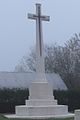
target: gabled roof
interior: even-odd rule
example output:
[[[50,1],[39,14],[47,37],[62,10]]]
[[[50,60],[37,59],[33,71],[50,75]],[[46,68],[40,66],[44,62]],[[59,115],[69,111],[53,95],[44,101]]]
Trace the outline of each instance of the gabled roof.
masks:
[[[25,73],[15,72],[0,72],[0,88],[29,88],[29,86],[31,83],[31,82],[35,80],[35,77],[36,73],[29,73],[23,72]],[[49,80],[47,81],[51,83],[53,89],[67,90],[67,88],[65,84],[59,75],[54,73],[46,73],[46,79]]]

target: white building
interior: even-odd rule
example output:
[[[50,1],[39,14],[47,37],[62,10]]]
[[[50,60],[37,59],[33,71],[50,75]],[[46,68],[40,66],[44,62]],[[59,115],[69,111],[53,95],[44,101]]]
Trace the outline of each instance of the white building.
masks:
[[[30,83],[34,80],[35,80],[35,73],[28,73],[24,72],[26,73],[14,72],[0,72],[0,88],[29,88]],[[52,73],[46,73],[46,77],[49,83],[50,81],[51,84],[53,89],[67,90],[67,88],[64,82],[58,74]]]

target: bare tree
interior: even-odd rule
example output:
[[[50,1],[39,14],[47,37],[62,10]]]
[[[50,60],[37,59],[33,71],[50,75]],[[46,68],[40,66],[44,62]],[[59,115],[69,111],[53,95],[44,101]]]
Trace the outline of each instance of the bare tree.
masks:
[[[80,75],[80,34],[75,34],[70,40],[65,43],[64,48],[63,46],[53,45],[46,45],[45,48],[45,68],[46,72],[51,72],[49,73],[55,72],[60,74],[62,78],[65,82],[69,88],[74,88],[78,86],[78,85],[80,86],[80,81],[79,83]],[[22,62],[16,67],[18,68],[17,71],[29,71],[27,70],[32,71],[33,71],[37,70],[35,68],[36,58],[35,51],[36,50],[32,49],[28,57],[24,56],[22,59]],[[78,82],[79,84],[77,84]]]

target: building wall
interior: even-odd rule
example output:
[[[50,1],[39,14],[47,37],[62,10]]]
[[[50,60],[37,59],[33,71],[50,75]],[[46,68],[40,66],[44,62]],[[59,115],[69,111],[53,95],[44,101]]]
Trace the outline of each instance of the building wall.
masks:
[[[37,74],[33,73],[22,73],[18,72],[20,73],[16,72],[0,72],[0,88],[29,88],[30,84],[31,84],[31,82],[35,80],[35,75]],[[65,84],[59,75],[54,73],[46,73],[46,78],[51,85],[53,89],[67,90],[67,88]]]

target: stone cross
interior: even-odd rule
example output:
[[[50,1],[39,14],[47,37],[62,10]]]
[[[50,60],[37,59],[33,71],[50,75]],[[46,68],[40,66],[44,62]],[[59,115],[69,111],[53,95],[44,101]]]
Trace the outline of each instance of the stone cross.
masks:
[[[42,21],[49,21],[50,17],[48,16],[41,15],[41,4],[36,4],[36,14],[28,14],[28,18],[31,19],[36,20],[36,71],[39,75],[40,74],[42,75],[38,76],[40,79],[44,79],[45,78],[41,78],[39,77],[42,76],[43,76],[42,73],[45,73],[45,69],[44,65],[45,67],[44,62],[44,50],[43,41],[42,28]]]
[[[36,21],[36,60],[37,58],[36,63],[36,80],[30,84],[29,91],[29,100],[26,100],[26,105],[18,106],[16,106],[16,112],[15,110],[16,115],[12,115],[13,118],[31,118],[36,119],[34,118],[38,119],[45,118],[45,119],[50,117],[55,118],[53,117],[57,118],[59,117],[61,118],[65,117],[66,118],[73,117],[73,114],[69,114],[68,111],[68,106],[66,105],[59,105],[57,104],[57,100],[55,100],[53,95],[53,91],[51,87],[51,86],[46,79],[45,75],[44,64],[44,60],[43,47],[42,30],[42,26],[41,21],[43,20],[48,21],[49,19],[49,17],[45,16],[41,16],[41,6],[40,4],[36,4],[36,15],[30,14],[28,14],[28,17],[31,19],[35,19]],[[80,120],[79,116],[77,119],[74,120]],[[80,116],[78,112],[77,114]],[[9,118],[11,116],[10,114]]]

